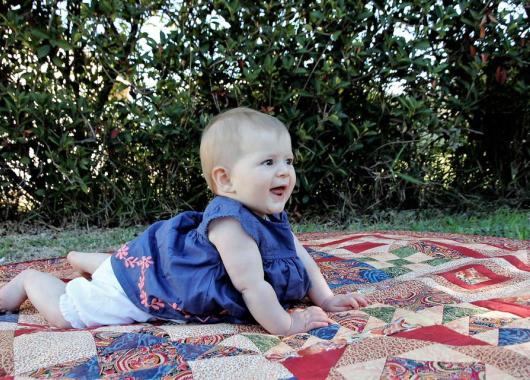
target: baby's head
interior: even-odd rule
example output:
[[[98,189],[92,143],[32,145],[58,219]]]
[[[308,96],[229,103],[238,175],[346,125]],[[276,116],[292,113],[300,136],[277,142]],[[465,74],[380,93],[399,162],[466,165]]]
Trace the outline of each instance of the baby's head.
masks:
[[[260,214],[278,213],[282,210],[294,187],[295,179],[294,169],[292,165],[293,157],[289,132],[283,123],[271,116],[245,107],[239,107],[220,114],[213,118],[204,130],[201,138],[200,155],[203,173],[209,187],[215,194],[227,196],[238,200]]]

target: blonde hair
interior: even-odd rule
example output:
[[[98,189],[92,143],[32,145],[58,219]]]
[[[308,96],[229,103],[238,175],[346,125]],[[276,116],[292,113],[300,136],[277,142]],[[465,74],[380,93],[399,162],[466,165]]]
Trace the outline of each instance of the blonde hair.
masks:
[[[203,130],[200,145],[200,157],[203,175],[210,189],[215,193],[216,191],[215,184],[212,177],[212,171],[217,166],[221,166],[230,167],[240,156],[242,152],[243,139],[253,132],[270,131],[274,131],[280,134],[288,133],[286,126],[276,118],[252,109],[244,107],[239,107],[224,112],[214,117]]]

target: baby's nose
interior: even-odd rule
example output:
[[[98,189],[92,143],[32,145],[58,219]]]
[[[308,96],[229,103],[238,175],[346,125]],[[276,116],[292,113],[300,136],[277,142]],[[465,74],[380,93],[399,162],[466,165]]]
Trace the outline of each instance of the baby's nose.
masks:
[[[283,163],[278,166],[277,175],[281,176],[285,176],[289,174],[289,167],[287,164]]]

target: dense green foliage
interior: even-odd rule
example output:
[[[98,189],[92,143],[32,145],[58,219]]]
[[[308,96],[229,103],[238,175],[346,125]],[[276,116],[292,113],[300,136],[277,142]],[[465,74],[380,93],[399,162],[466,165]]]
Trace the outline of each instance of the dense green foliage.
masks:
[[[0,116],[0,210],[4,218],[16,218],[26,212],[53,223],[75,220],[100,224],[129,223],[163,217],[186,208],[201,208],[209,196],[200,173],[198,150],[200,131],[212,114],[237,105],[249,106],[275,115],[290,127],[295,148],[299,183],[290,207],[293,212],[321,212],[332,207],[346,212],[394,207],[408,208],[460,203],[470,199],[512,198],[521,204],[528,200],[530,173],[530,93],[528,9],[523,1],[495,1],[395,0],[386,2],[281,0],[273,1],[188,1],[106,0],[91,2],[36,0],[0,5]]]

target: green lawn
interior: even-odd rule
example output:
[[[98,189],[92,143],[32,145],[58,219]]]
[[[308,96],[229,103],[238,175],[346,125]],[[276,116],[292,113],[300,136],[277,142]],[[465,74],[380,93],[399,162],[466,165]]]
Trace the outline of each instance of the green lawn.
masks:
[[[16,234],[9,234],[0,237],[0,257],[5,257],[7,261],[12,261],[29,260],[42,257],[49,257],[66,255],[70,250],[89,251],[103,251],[119,247],[121,244],[132,239],[138,233],[144,230],[145,226],[107,229],[92,228],[88,229],[67,229],[63,230],[47,229],[40,229],[40,231],[32,231],[32,233]]]
[[[386,230],[398,230],[421,231],[444,232],[505,237],[524,240],[530,239],[530,210],[512,210],[505,208],[492,211],[479,211],[456,214],[445,214],[439,211],[403,211],[397,212],[393,211],[364,217],[353,218],[343,226],[330,222],[307,221],[293,226],[295,232],[312,232],[324,229],[328,231],[335,230],[363,231]]]
[[[530,238],[530,210],[513,210],[501,208],[497,210],[445,215],[441,212],[425,211],[412,211],[390,212],[366,217],[352,218],[348,223],[341,225],[333,221],[320,222],[316,220],[306,220],[299,223],[293,223],[294,232],[335,231],[341,230],[350,231],[398,230],[447,232],[507,237],[526,240]],[[65,255],[69,250],[91,251],[115,249],[123,243],[132,239],[135,235],[144,230],[145,226],[108,229],[74,229],[62,230],[42,229],[25,234],[13,234],[7,233],[0,237],[0,257],[5,257],[6,261],[14,261],[27,260],[38,258]]]

